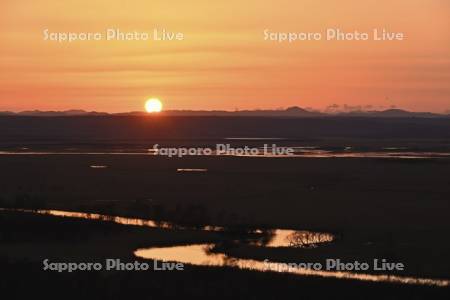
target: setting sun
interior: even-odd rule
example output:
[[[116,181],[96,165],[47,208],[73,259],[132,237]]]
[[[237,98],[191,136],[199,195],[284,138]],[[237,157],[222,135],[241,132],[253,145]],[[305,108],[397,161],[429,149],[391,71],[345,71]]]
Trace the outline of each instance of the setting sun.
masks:
[[[162,103],[159,99],[155,98],[150,98],[152,99],[147,100],[145,104],[145,110],[149,113],[161,112],[162,110]]]

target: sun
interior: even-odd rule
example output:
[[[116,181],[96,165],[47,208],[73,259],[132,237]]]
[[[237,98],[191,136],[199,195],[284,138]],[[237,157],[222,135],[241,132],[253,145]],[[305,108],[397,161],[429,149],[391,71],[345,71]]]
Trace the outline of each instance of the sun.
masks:
[[[145,104],[145,109],[148,113],[152,113],[161,112],[163,107],[162,103],[159,99],[155,98],[150,98],[152,99],[147,100]]]

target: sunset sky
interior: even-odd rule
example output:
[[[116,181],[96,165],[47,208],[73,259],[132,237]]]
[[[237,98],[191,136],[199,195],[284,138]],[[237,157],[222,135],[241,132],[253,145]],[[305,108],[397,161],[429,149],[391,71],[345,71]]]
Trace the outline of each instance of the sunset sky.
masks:
[[[165,109],[250,109],[283,108],[295,105],[323,110],[332,104],[360,107],[367,109],[381,109],[393,106],[415,111],[445,112],[450,109],[450,0],[362,0],[238,1],[144,1],[132,0],[122,1],[84,0],[72,1],[42,0],[38,1],[2,0],[0,4],[0,111],[81,109],[113,112],[143,110],[146,98],[159,97],[164,103]],[[323,32],[328,28],[340,28],[344,31],[372,32],[374,28],[402,32],[407,36],[405,41],[306,41],[287,43],[264,40],[264,29],[279,32]],[[155,28],[184,33],[184,41],[83,41],[69,42],[43,41],[43,30],[48,28],[50,32],[103,32],[108,28],[117,28],[123,31],[140,31],[151,32]]]

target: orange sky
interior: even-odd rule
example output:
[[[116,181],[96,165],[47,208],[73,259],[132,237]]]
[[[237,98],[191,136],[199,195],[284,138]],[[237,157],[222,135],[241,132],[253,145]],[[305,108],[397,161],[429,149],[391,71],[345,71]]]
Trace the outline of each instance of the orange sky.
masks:
[[[118,1],[84,0],[72,1],[42,0],[38,1],[0,0],[0,110],[22,111],[32,109],[51,110],[80,109],[112,112],[142,110],[144,101],[151,96],[162,98],[166,109],[228,109],[280,108],[294,105],[323,109],[332,104],[386,108],[392,105],[410,110],[442,112],[450,109],[450,2],[446,0],[361,0],[239,1],[182,1],[136,0]],[[290,32],[322,32],[328,28],[340,28],[346,31],[372,31],[375,27],[405,33],[406,41],[372,41],[308,41],[289,43],[265,42],[263,30]],[[53,32],[101,32],[112,27],[125,31],[132,30],[151,32],[155,27],[184,33],[184,41],[90,41],[63,43],[43,40],[43,29]]]

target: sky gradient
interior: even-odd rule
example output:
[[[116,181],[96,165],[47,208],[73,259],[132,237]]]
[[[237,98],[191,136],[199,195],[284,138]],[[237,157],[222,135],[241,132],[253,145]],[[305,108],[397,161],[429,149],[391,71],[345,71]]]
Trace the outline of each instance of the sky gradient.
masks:
[[[446,0],[388,0],[268,1],[144,1],[131,0],[123,1],[59,1],[53,0],[29,1],[1,0],[0,5],[0,110],[22,111],[35,109],[46,110],[80,109],[113,112],[143,110],[146,98],[157,97],[163,100],[166,109],[254,109],[283,108],[295,105],[323,110],[334,104],[348,108],[381,109],[393,106],[414,111],[444,112],[450,109],[450,2]],[[405,33],[406,41],[308,41],[289,43],[264,41],[264,30],[284,32],[322,32],[328,28],[340,28],[345,31],[371,31],[376,28]],[[133,30],[150,32],[155,28],[184,33],[184,41],[90,41],[61,43],[43,40],[43,30],[48,28],[52,32],[103,32],[107,28],[118,28],[123,31]]]

